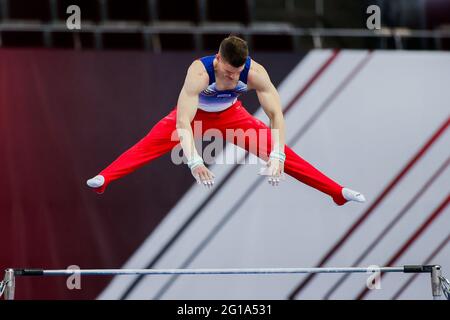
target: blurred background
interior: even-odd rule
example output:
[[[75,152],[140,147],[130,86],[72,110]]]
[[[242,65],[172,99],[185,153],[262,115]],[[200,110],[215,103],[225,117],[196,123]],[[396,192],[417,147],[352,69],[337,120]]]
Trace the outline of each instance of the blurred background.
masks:
[[[412,264],[442,264],[444,273],[450,274],[450,231],[449,187],[450,135],[449,131],[450,99],[450,0],[132,0],[0,0],[0,249],[0,267],[62,269],[75,264],[82,268],[213,268],[381,266]],[[207,193],[195,184],[187,167],[174,165],[167,154],[110,186],[100,197],[86,187],[84,183],[140,139],[175,106],[189,64],[198,57],[216,53],[221,40],[232,33],[247,40],[252,58],[265,66],[279,92],[286,120],[288,144],[301,156],[339,183],[364,193],[369,201],[363,205],[351,203],[339,208],[326,196],[289,177],[276,191],[256,175],[260,167],[215,164],[210,167],[217,176],[215,191]],[[429,275],[383,275],[381,290],[365,290],[367,275],[348,275],[300,275],[236,277],[83,277],[81,290],[69,290],[63,278],[17,278],[16,299],[432,299]],[[248,111],[268,123],[254,92],[241,97]],[[81,30],[67,29],[68,6],[77,4],[81,11]],[[368,6],[380,7],[380,29],[368,30]],[[224,152],[245,155],[243,151],[227,144]]]
[[[31,47],[93,49],[137,49],[155,52],[175,50],[215,50],[218,40],[232,32],[240,35],[248,41],[251,50],[294,51],[316,48],[431,49],[449,49],[450,3],[446,0],[362,0],[358,1],[344,0],[236,0],[224,1],[190,0],[182,1],[134,0],[131,5],[122,0],[37,0],[33,1],[19,0],[1,0],[0,5],[1,47]],[[65,9],[74,4],[82,9],[83,26],[81,32],[68,32],[65,23],[68,16]],[[366,27],[367,14],[366,10],[369,5],[378,5],[382,12],[382,32],[370,32]]]

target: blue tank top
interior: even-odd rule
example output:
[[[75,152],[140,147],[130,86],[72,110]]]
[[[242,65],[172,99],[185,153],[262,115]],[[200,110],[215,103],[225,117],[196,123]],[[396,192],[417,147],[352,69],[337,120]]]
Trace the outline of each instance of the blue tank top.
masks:
[[[209,76],[209,84],[207,88],[199,94],[199,109],[209,112],[216,112],[224,110],[228,108],[236,102],[238,96],[247,91],[247,78],[251,62],[251,58],[247,57],[243,71],[240,73],[240,77],[236,87],[231,90],[217,90],[216,86],[214,68],[213,62],[215,58],[215,54],[211,56],[206,56],[200,59],[204,66]]]

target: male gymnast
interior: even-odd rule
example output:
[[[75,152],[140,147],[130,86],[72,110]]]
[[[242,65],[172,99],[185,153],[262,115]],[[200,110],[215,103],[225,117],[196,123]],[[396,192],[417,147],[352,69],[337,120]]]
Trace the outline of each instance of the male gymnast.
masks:
[[[266,167],[259,173],[268,176],[268,182],[274,186],[278,185],[285,172],[296,179],[330,196],[337,205],[342,205],[349,201],[366,202],[363,194],[342,186],[322,173],[295,153],[290,147],[285,145],[285,124],[279,95],[264,67],[250,58],[246,41],[236,36],[229,36],[222,41],[217,54],[203,57],[193,62],[188,69],[184,84],[179,95],[176,107],[153,127],[146,136],[125,152],[96,176],[87,181],[87,185],[100,195],[110,183],[134,171],[158,157],[168,152],[180,143],[192,174],[199,183],[209,188],[213,187],[215,175],[205,166],[204,160],[199,154],[195,146],[194,138],[210,129],[217,129],[227,138],[226,130],[233,130],[237,132],[256,131],[256,155],[267,162]],[[253,89],[256,91],[259,102],[270,120],[270,128],[249,113],[237,98],[243,93]],[[228,141],[254,153],[250,141],[234,136]],[[193,124],[196,120],[202,123],[200,134],[193,130]],[[262,138],[264,143],[259,143]]]

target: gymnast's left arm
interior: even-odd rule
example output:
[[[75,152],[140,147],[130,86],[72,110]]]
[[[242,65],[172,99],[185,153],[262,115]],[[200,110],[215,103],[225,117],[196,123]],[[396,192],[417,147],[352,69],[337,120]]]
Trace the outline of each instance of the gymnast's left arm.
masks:
[[[279,95],[275,87],[272,83],[268,74],[264,67],[256,62],[252,61],[252,67],[249,73],[248,86],[256,91],[258,99],[263,109],[269,118],[272,138],[272,149],[270,155],[268,164],[269,170],[269,174],[274,177],[277,177],[275,181],[278,185],[280,175],[284,172],[284,162],[286,157],[284,152],[285,148],[285,123]]]

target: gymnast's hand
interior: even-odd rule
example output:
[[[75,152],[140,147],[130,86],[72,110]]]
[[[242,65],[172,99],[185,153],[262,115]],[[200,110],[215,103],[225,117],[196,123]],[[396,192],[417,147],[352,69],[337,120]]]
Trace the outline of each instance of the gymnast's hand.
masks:
[[[272,185],[273,186],[278,186],[281,180],[285,180],[284,167],[284,163],[276,159],[272,159],[268,161],[266,166],[261,168],[259,174],[260,175],[268,176],[268,183]]]
[[[215,175],[202,163],[195,167],[191,169],[191,172],[198,184],[202,184],[209,189],[213,188]]]
[[[261,168],[259,174],[262,175],[268,176],[268,183],[274,186],[278,186],[280,181],[281,180],[285,180],[284,167],[285,156],[284,153],[278,153],[272,152],[268,161],[265,167]]]

